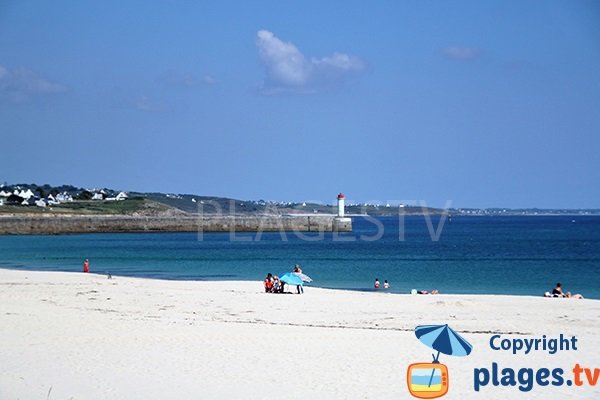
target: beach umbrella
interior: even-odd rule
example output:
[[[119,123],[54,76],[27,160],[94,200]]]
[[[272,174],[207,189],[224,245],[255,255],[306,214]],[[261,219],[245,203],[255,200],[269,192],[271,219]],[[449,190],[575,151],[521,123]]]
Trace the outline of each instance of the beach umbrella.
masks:
[[[313,281],[309,276],[303,273],[297,272],[293,272],[294,275],[296,275],[301,278],[303,282],[309,283]]]
[[[295,274],[290,272],[280,276],[280,281],[291,285],[303,285],[303,281],[299,276]]]
[[[463,338],[446,324],[444,325],[427,325],[417,326],[415,329],[415,334],[420,341],[429,347],[438,351],[438,355],[433,359],[437,361],[440,352],[444,354],[455,356],[465,356],[469,355],[472,349],[472,345]]]
[[[455,356],[468,356],[472,350],[472,345],[463,338],[446,324],[444,325],[427,325],[417,326],[415,329],[415,335],[424,344],[433,349],[438,351],[437,356],[434,356],[434,363],[439,363],[438,359],[440,353]],[[429,387],[431,384],[435,368],[429,381]]]

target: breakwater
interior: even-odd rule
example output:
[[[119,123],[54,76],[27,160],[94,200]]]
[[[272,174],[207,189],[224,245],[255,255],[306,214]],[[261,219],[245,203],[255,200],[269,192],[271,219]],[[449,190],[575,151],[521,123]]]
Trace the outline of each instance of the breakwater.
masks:
[[[291,215],[259,216],[148,216],[78,215],[14,215],[0,215],[0,234],[9,235],[65,234],[84,233],[121,232],[273,232],[281,231],[292,232],[317,232],[352,231],[352,223],[348,218],[340,219],[333,215],[295,216]]]

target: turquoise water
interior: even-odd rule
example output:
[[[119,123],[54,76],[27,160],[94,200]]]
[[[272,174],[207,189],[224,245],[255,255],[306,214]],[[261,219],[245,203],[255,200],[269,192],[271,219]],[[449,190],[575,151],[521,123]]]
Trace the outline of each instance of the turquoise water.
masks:
[[[305,273],[313,277],[315,286],[361,290],[371,290],[374,279],[389,280],[392,292],[409,293],[411,289],[427,290],[436,289],[443,293],[475,293],[541,295],[560,280],[566,290],[600,300],[600,217],[538,217],[455,217],[441,227],[439,241],[432,240],[425,217],[406,217],[403,221],[394,216],[375,219],[354,218],[354,232],[347,234],[325,234],[323,238],[314,234],[304,237],[290,233],[271,233],[253,234],[205,233],[200,241],[197,233],[92,234],[53,236],[0,236],[0,266],[20,269],[81,271],[83,258],[89,258],[92,272],[171,279],[226,280],[261,280],[267,273],[280,274],[289,271],[294,263],[300,263]],[[434,219],[431,224],[435,233],[440,220]]]

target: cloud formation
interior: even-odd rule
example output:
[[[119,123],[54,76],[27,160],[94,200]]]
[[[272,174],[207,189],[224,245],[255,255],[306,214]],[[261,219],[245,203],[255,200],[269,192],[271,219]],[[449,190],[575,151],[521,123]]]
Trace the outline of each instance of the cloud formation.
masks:
[[[329,56],[321,58],[307,58],[292,42],[284,42],[275,36],[271,31],[261,30],[257,32],[257,45],[260,58],[266,68],[266,77],[261,87],[261,91],[266,94],[274,94],[284,92],[309,93],[314,92],[338,83],[350,74],[364,69],[366,64],[358,57],[336,52]]]
[[[442,50],[443,55],[449,59],[460,60],[471,60],[477,58],[481,54],[480,50],[476,48],[462,47],[447,47]]]
[[[30,70],[23,68],[19,68],[11,70],[0,65],[0,98],[15,103],[19,103],[24,102],[35,96],[49,94],[58,93],[66,91],[66,86],[51,82],[39,76]]]

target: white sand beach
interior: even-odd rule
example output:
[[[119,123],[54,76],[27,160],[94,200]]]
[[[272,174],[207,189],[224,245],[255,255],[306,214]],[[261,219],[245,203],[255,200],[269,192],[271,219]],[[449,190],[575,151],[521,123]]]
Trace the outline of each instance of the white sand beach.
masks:
[[[448,366],[450,386],[446,399],[600,399],[600,386],[534,386],[530,392],[521,392],[517,387],[485,386],[478,393],[473,390],[474,369],[498,364],[500,368],[563,368],[567,379],[576,363],[589,368],[600,368],[600,301],[516,296],[450,295],[400,295],[332,290],[307,287],[303,295],[263,293],[262,282],[216,282],[152,280],[77,273],[15,271],[0,269],[0,400],[39,399],[410,399],[405,376],[410,363],[431,361],[431,351],[414,336],[416,325],[448,324],[474,346],[471,355],[462,358],[442,355],[439,360]],[[577,349],[550,354],[546,351],[533,351],[526,355],[492,350],[488,342],[495,332],[506,338],[535,338],[577,335]]]

